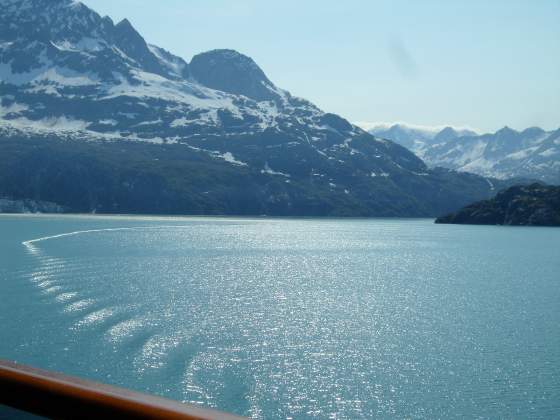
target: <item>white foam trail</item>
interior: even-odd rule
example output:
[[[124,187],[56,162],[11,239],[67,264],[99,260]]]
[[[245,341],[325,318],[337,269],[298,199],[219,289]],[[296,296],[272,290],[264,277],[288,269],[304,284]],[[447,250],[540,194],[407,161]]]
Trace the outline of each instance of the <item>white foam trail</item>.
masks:
[[[119,342],[133,335],[142,328],[144,324],[141,320],[137,319],[128,319],[130,320],[123,321],[112,327],[107,331],[107,335],[109,340],[113,342]]]
[[[117,228],[97,229],[76,231],[70,232],[38,238],[22,242],[23,245],[29,248],[35,248],[33,244],[44,241],[59,238],[89,233],[104,232],[116,231],[131,230],[135,230],[139,227],[134,227],[132,228]]]
[[[26,246],[33,254],[37,254],[38,252],[37,248],[33,244],[44,241],[60,238],[79,235],[83,234],[103,232],[123,231],[138,230],[158,229],[181,228],[187,228],[191,226],[185,225],[161,225],[159,226],[143,226],[131,227],[111,228],[99,229],[83,230],[64,233],[55,235],[47,236],[29,240],[22,242],[22,245]]]
[[[56,300],[63,303],[67,302],[77,297],[78,294],[75,292],[69,292],[61,294],[57,296],[56,295]]]
[[[58,286],[54,286],[43,290],[44,295],[45,294],[54,294],[59,292],[63,290],[62,287]]]
[[[66,264],[64,260],[46,255],[37,244],[44,241],[92,233],[160,229],[182,229],[190,227],[190,225],[158,225],[154,226],[140,226],[82,230],[41,237],[21,242],[26,247],[29,253],[38,258],[44,270],[33,272],[30,279],[46,294],[55,296],[57,302],[65,304],[63,311],[67,313],[74,313],[83,311],[95,304],[95,299],[82,299],[74,301],[80,295],[74,291],[64,292],[63,288],[57,285],[53,277],[66,269]],[[132,320],[113,327],[109,332],[109,336],[114,341],[118,341],[140,329],[143,324],[138,321]],[[101,322],[112,316],[116,311],[112,308],[105,308],[89,314],[76,323],[73,328],[87,327]],[[165,351],[170,344],[166,344],[161,351]],[[158,355],[158,351],[154,348],[153,353]]]
[[[55,284],[55,281],[53,280],[46,280],[42,282],[37,284],[37,286],[43,289],[46,289]]]
[[[64,312],[68,312],[66,313],[80,311],[94,304],[94,301],[91,299],[85,299],[73,303],[68,305],[64,308]]]
[[[35,283],[39,283],[45,281],[47,281],[52,278],[52,275],[43,273],[44,272],[34,272],[30,274],[31,280],[31,281]]]
[[[165,366],[170,352],[178,347],[181,342],[181,338],[176,334],[168,336],[159,334],[151,337],[143,346],[139,354],[136,358],[135,363],[139,372],[143,372],[149,369],[158,369]]]
[[[101,322],[105,320],[115,314],[115,310],[112,308],[105,308],[100,310],[99,310],[89,314],[75,324],[75,329],[83,326],[90,326]]]

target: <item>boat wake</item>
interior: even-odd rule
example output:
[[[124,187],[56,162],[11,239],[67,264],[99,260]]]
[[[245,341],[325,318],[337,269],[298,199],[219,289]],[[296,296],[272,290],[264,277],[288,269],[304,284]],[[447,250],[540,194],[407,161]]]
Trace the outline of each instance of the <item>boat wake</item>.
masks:
[[[81,230],[36,238],[22,242],[28,253],[39,264],[34,270],[25,274],[48,303],[57,309],[58,330],[64,328],[68,347],[78,349],[95,342],[96,351],[105,354],[109,359],[96,365],[97,369],[111,371],[113,365],[126,365],[126,371],[134,375],[135,380],[157,387],[146,390],[191,403],[216,407],[228,400],[232,390],[243,390],[245,407],[243,411],[259,417],[258,383],[241,383],[238,378],[243,377],[239,369],[249,370],[245,367],[246,355],[240,357],[239,349],[223,346],[220,325],[224,320],[219,313],[213,313],[206,305],[216,306],[222,293],[217,285],[208,286],[205,280],[192,276],[191,259],[197,254],[188,254],[184,264],[175,260],[167,266],[158,260],[157,270],[153,271],[149,254],[131,265],[119,258],[93,255],[74,257],[49,246],[47,242],[84,235],[105,234],[127,232],[160,231],[165,243],[189,243],[188,236],[175,234],[174,230],[193,227],[182,225],[164,225]],[[151,239],[133,234],[126,243],[124,258],[135,258],[135,247],[148,248]],[[102,249],[105,240],[122,242],[122,238],[107,235],[94,240],[95,249]],[[196,290],[212,290],[204,302],[194,298]],[[198,229],[196,235],[206,236],[206,229]],[[78,247],[93,245],[76,241]],[[92,357],[82,353],[79,358]],[[74,242],[62,245],[73,247]]]
[[[83,234],[96,233],[106,232],[123,231],[138,230],[153,229],[170,228],[172,227],[176,228],[180,228],[184,226],[156,226],[152,227],[134,227],[110,228],[100,229],[82,230],[47,236],[29,240],[22,242],[22,245],[31,250],[33,250],[32,253],[36,251],[34,244],[45,241],[55,239],[79,235]]]

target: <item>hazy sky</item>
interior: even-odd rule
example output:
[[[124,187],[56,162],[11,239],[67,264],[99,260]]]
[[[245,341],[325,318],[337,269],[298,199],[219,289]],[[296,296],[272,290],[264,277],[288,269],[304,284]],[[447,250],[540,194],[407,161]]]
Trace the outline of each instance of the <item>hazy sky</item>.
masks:
[[[505,125],[519,129],[535,125],[548,129],[560,128],[560,0],[432,0],[389,0],[383,1],[347,0],[84,0],[90,7],[117,20],[127,17],[147,40],[189,60],[196,53],[215,48],[232,48],[252,57],[274,83],[298,96],[309,99],[326,111],[337,113],[352,121],[402,121],[415,124],[468,126],[484,131],[493,131]]]

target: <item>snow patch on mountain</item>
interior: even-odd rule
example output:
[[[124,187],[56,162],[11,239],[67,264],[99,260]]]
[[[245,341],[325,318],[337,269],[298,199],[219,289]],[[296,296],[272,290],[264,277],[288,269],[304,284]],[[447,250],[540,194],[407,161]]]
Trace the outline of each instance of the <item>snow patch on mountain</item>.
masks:
[[[86,130],[89,125],[89,122],[65,117],[61,117],[55,118],[55,117],[36,120],[31,120],[24,117],[19,117],[7,120],[0,120],[0,126],[7,127],[5,128],[11,127],[22,130],[28,130],[37,133],[68,132],[72,132]]]
[[[213,152],[214,156],[218,158],[220,158],[229,163],[236,165],[244,166],[248,166],[248,164],[239,160],[237,160],[231,152],[219,153],[221,152]]]
[[[261,171],[261,173],[265,174],[282,176],[285,177],[289,178],[290,176],[289,174],[278,171],[272,170],[269,165],[268,162],[266,162],[264,167]]]
[[[0,102],[0,118],[6,117],[9,116],[15,116],[19,114],[24,111],[28,110],[29,108],[26,104],[12,103],[7,106],[3,106]]]
[[[72,42],[68,40],[54,41],[49,42],[56,48],[60,51],[73,52],[99,52],[108,47],[107,43],[99,38],[85,37],[75,42]]]
[[[188,65],[181,59],[172,55],[163,49],[151,44],[148,45],[149,50],[159,59],[162,64],[170,70],[174,74],[179,77],[181,77]]]

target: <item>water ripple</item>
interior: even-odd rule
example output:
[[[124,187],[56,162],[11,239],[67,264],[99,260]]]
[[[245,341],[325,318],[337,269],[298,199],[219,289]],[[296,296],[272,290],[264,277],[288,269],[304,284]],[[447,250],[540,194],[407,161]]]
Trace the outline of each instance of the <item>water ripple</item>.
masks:
[[[84,366],[97,359],[94,375],[113,375],[119,383],[191,403],[211,406],[257,418],[439,418],[462,417],[499,418],[554,418],[560,410],[560,342],[557,275],[560,266],[555,234],[536,230],[519,237],[515,230],[443,228],[424,221],[292,221],[280,220],[220,222],[197,220],[182,226],[138,226],[126,228],[86,229],[24,242],[36,265],[26,276],[58,315],[57,321],[67,329],[53,343],[59,344],[68,337],[70,351]],[[518,246],[533,235],[532,247]],[[493,248],[480,246],[492,242]]]

